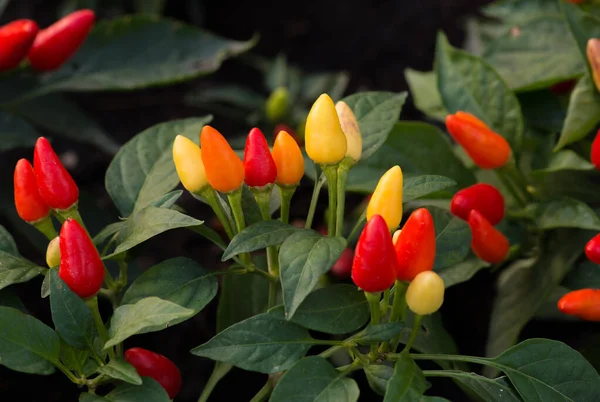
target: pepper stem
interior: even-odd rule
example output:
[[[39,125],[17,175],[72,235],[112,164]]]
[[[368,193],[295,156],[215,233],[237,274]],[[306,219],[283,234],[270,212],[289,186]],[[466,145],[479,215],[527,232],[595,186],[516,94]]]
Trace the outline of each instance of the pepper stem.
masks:
[[[236,228],[236,234],[240,232],[245,229],[245,220],[242,205],[242,188],[241,188],[227,194],[228,199],[231,207],[235,222]]]
[[[98,306],[97,296],[90,297],[92,298],[85,299],[85,302],[88,306],[92,314],[94,322],[98,331],[100,340],[103,347],[105,345],[108,339],[108,336],[106,328],[100,314]],[[113,349],[111,346],[108,350],[109,357],[114,360],[115,354]]]
[[[47,237],[50,241],[57,237],[58,235],[56,231],[52,222],[51,215],[49,215],[35,222],[31,223],[36,229]]]
[[[394,297],[392,305],[391,314],[390,312],[389,322],[403,321],[404,319],[405,308],[406,308],[405,296],[408,285],[404,282],[396,280],[394,288]],[[398,342],[395,338],[389,342],[384,343],[381,348],[381,352],[386,352],[393,348],[394,350]]]
[[[412,331],[409,340],[405,346],[402,352],[409,352],[411,347],[413,345],[421,325],[422,315],[416,314],[414,319]]]
[[[78,210],[78,205],[76,202],[74,205],[69,208],[65,210],[56,210],[57,213],[65,220],[69,218],[71,218],[77,221],[86,232],[88,232],[89,237],[89,233]]]
[[[337,196],[336,219],[336,225],[335,236],[342,236],[343,234],[344,215],[345,209],[345,191],[347,179],[348,171],[355,163],[352,159],[347,157],[340,164],[337,171],[337,181],[336,185],[337,189]]]
[[[321,167],[325,176],[327,180],[328,188],[328,236],[332,237],[335,236],[336,228],[336,220],[337,198],[337,165],[322,165]]]
[[[289,217],[291,202],[291,200],[296,190],[297,186],[296,185],[292,186],[278,186],[279,188],[281,201],[280,218],[282,223],[289,223]]]
[[[197,194],[203,197],[212,208],[215,214],[223,226],[226,233],[229,239],[233,239],[234,233],[230,219],[225,212],[216,192],[212,187],[207,185],[200,190]]]
[[[318,198],[322,187],[326,180],[325,175],[321,174],[317,180],[315,181],[309,209],[305,225],[305,229],[311,229],[313,221],[316,209]]]
[[[381,292],[373,292],[373,293],[364,291],[365,296],[369,304],[371,317],[371,325],[375,325],[380,324],[381,320],[381,313],[380,306]],[[373,359],[377,355],[377,344],[371,345],[370,354]]]

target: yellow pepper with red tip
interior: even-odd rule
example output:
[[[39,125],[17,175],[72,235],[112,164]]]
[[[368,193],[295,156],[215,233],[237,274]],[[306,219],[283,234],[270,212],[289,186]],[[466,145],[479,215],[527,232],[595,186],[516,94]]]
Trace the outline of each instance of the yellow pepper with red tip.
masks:
[[[305,128],[305,145],[308,156],[317,164],[326,165],[333,165],[338,163],[345,157],[347,149],[347,143],[346,136],[342,130],[336,109],[332,99],[326,94],[322,94],[314,103],[307,117]]]
[[[206,174],[202,158],[202,153],[200,147],[183,135],[178,135],[175,139],[173,145],[173,158],[178,176],[184,187],[191,192],[196,193],[209,184]]]
[[[335,106],[342,130],[346,137],[347,144],[346,157],[351,158],[355,163],[361,160],[362,152],[362,138],[358,122],[354,113],[348,104],[342,101],[338,101]]]
[[[374,215],[381,215],[384,219],[389,229],[393,230],[401,223],[403,209],[402,204],[403,180],[403,176],[401,168],[396,165],[390,169],[381,177],[371,198],[367,207],[367,220],[371,219]]]
[[[227,141],[217,130],[208,125],[203,127],[200,136],[201,153],[207,179],[210,185],[216,190],[224,193],[228,193],[238,189],[243,185],[245,174],[244,167],[242,161],[231,147]]]

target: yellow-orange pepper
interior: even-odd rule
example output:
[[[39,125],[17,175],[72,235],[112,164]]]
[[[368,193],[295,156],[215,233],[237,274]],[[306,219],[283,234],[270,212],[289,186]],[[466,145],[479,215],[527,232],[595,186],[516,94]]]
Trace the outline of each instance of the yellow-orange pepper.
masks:
[[[428,315],[437,311],[443,303],[444,298],[445,286],[443,280],[438,274],[433,271],[424,271],[417,275],[408,287],[406,294],[406,302],[411,311],[419,315]]]
[[[202,152],[198,145],[183,135],[178,135],[175,139],[173,145],[173,158],[177,172],[181,182],[188,191],[196,193],[209,184],[206,174],[202,158]]]
[[[331,98],[326,94],[322,94],[314,103],[307,117],[305,128],[305,145],[308,156],[317,164],[326,165],[333,165],[341,161],[346,154],[347,148],[347,143],[346,136],[342,130],[335,106]]]
[[[342,130],[346,136],[347,146],[346,154],[345,156],[350,158],[355,162],[360,161],[362,154],[362,138],[358,122],[352,109],[344,101],[338,101],[335,106]]]
[[[294,186],[299,183],[304,174],[304,159],[301,151],[297,143],[291,135],[285,131],[280,131],[275,138],[272,154],[277,170],[277,175],[276,184],[286,186]]]
[[[598,91],[600,91],[600,39],[592,38],[587,41],[586,52],[587,56],[593,76],[593,80]]]
[[[216,190],[224,193],[228,193],[237,190],[242,186],[245,176],[244,167],[242,161],[231,147],[227,141],[217,130],[210,126],[203,126],[200,137],[201,153],[207,179],[210,185]]]
[[[400,224],[403,210],[402,203],[403,177],[402,171],[400,167],[396,165],[388,170],[380,179],[372,196],[367,207],[367,221],[374,215],[381,215],[384,219],[389,229],[393,230]]]

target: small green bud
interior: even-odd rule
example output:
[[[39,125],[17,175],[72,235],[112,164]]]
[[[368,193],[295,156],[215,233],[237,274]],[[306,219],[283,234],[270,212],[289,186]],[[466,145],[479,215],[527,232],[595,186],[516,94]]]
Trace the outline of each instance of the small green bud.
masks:
[[[270,95],[266,102],[266,116],[271,122],[276,123],[280,121],[287,114],[289,106],[289,93],[286,87],[277,87]]]

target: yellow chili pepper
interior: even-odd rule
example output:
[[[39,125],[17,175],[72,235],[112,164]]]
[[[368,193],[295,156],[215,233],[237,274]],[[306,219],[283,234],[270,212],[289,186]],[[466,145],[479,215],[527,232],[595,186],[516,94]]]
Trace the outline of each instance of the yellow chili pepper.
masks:
[[[285,186],[293,186],[297,185],[304,175],[304,161],[302,153],[297,143],[291,135],[285,131],[280,131],[275,138],[272,154],[277,170],[277,176],[276,183]]]
[[[346,136],[342,130],[335,106],[331,98],[326,94],[322,94],[314,103],[307,117],[305,129],[305,143],[307,154],[315,163],[323,165],[332,165],[336,164],[342,160],[346,154],[347,148]]]
[[[49,268],[59,267],[60,263],[60,255],[61,257],[59,243],[60,237],[58,236],[52,240],[48,243],[46,254],[46,262]]]
[[[217,130],[210,126],[204,126],[201,132],[200,138],[201,152],[207,179],[211,186],[216,190],[224,193],[228,193],[237,190],[242,186],[245,175],[243,163],[239,157],[233,150],[225,138]]]
[[[181,182],[188,191],[196,193],[209,184],[207,178],[202,158],[202,152],[198,145],[183,135],[178,135],[175,139],[173,145],[173,158],[177,172]]]
[[[367,220],[371,219],[374,215],[381,215],[384,219],[389,229],[393,230],[400,224],[403,210],[402,205],[403,176],[401,168],[396,165],[388,170],[380,179],[367,207]]]
[[[342,130],[346,136],[347,144],[346,157],[350,158],[355,162],[360,161],[362,153],[362,138],[358,122],[352,109],[343,101],[338,101],[335,106]]]
[[[425,271],[418,274],[409,285],[406,294],[406,302],[411,311],[419,315],[428,315],[437,311],[443,305],[445,286],[443,280],[438,274],[433,271]]]

